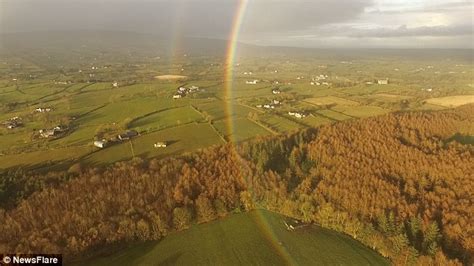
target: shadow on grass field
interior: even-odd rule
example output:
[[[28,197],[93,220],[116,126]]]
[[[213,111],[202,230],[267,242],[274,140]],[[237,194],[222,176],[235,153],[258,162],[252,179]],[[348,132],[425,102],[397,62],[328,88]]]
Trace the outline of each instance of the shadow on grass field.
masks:
[[[170,234],[161,241],[138,244],[111,254],[73,264],[74,265],[289,265],[389,265],[388,261],[367,247],[347,236],[336,232],[312,225],[298,227],[294,230],[288,230],[285,223],[295,222],[291,219],[268,211],[260,210],[247,213],[238,213],[217,221],[196,225],[185,231]]]

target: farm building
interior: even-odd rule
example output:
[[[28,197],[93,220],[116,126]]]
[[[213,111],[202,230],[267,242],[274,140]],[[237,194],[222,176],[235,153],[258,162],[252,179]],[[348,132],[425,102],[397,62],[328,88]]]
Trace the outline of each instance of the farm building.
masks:
[[[114,88],[117,88],[119,86],[118,82],[113,82],[113,84],[112,84]]]
[[[18,127],[20,125],[15,122],[11,121],[8,121],[3,123],[7,129],[13,129]]]
[[[40,130],[39,131],[40,135],[44,138],[48,138],[54,136],[56,133],[57,132],[53,129],[42,129]]]
[[[120,134],[117,136],[121,141],[128,140],[134,137],[138,136],[138,132],[134,130],[129,130],[131,131],[128,131],[124,133]]]
[[[40,136],[44,138],[48,138],[54,136],[55,136],[59,133],[63,132],[67,129],[60,127],[62,126],[57,126],[51,129],[43,129],[39,130],[39,132]]]
[[[294,112],[290,111],[289,113],[288,111],[288,115],[293,116],[297,118],[301,118],[299,119],[306,117],[307,115],[305,113],[301,112]]]
[[[39,107],[35,109],[35,112],[43,113],[45,112],[49,112],[53,109],[51,108],[45,108]]]
[[[251,81],[246,81],[246,84],[252,85],[256,85],[258,82],[258,80],[253,80]]]
[[[199,87],[193,85],[193,86],[190,87],[189,90],[190,93],[197,91],[199,91]]]
[[[281,92],[281,90],[279,89],[273,89],[272,92],[274,94],[280,94]]]
[[[6,122],[5,124],[6,128],[11,129],[13,129],[17,127],[17,125],[13,123],[9,122]]]
[[[319,75],[312,79],[317,81],[322,80],[326,80],[324,79],[328,78],[328,75],[321,75],[323,74]]]
[[[9,129],[13,129],[23,125],[21,118],[17,117],[14,117],[2,123],[5,127]]]
[[[154,144],[154,147],[157,148],[162,148],[167,147],[167,143],[165,142],[158,142]]]
[[[174,96],[173,94],[173,99],[178,99],[182,98],[182,95],[180,94],[175,94]]]
[[[389,80],[387,79],[381,79],[377,80],[377,83],[380,85],[385,85],[389,84]]]
[[[101,141],[97,140],[99,141],[94,141],[93,145],[94,143],[94,147],[95,146],[99,148],[105,148],[107,144],[108,143],[104,140]]]

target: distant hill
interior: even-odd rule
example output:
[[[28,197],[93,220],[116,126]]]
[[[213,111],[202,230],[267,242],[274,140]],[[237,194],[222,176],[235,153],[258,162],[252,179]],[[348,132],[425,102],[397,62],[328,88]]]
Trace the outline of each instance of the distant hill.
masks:
[[[129,32],[112,32],[108,31],[104,32],[88,31],[75,31],[71,32],[44,32],[22,33],[15,33],[5,34],[1,36],[0,47],[9,50],[42,50],[50,53],[54,53],[86,51],[96,51],[110,53],[137,53],[144,55],[154,56],[159,55],[163,56],[173,53],[186,53],[196,55],[201,54],[224,55],[227,49],[227,41],[223,40],[198,38],[181,38],[170,36],[163,36],[148,34],[144,34]]]
[[[228,48],[228,40],[170,36],[166,36],[120,31],[72,31],[70,32],[37,32],[9,33],[0,35],[0,53],[8,51],[27,52],[40,51],[54,54],[63,53],[67,54],[94,51],[108,53],[132,53],[144,56],[167,56],[186,53],[195,56],[202,55],[225,56]],[[340,49],[261,46],[240,43],[239,48],[242,55],[251,56],[281,56],[299,58],[315,57],[322,58],[335,58],[349,60],[370,57],[378,58],[382,56],[386,57],[428,59],[438,58],[453,59],[461,59],[472,62],[474,55],[470,49]]]

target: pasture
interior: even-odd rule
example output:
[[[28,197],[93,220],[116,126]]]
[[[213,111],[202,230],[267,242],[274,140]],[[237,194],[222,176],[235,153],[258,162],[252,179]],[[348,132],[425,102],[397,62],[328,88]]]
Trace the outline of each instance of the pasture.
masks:
[[[270,132],[256,123],[249,120],[245,118],[238,118],[240,119],[226,120],[221,120],[214,123],[214,126],[219,132],[222,135],[227,139],[236,142],[246,140],[256,136],[267,135],[272,134]],[[229,122],[231,124],[229,127]],[[232,132],[229,131],[232,130]]]
[[[333,120],[329,119],[326,117],[320,115],[314,114],[312,114],[300,120],[304,123],[312,127],[316,127],[333,122]]]
[[[161,75],[155,76],[156,79],[161,80],[180,80],[188,78],[186,77],[188,76],[178,75],[174,75],[168,74],[166,75]]]
[[[269,127],[278,132],[283,133],[290,132],[306,127],[302,124],[291,120],[290,119],[283,116],[280,116],[270,115],[267,114],[263,116],[262,117],[260,121]]]
[[[400,110],[438,110],[473,102],[472,65],[458,59],[451,61],[436,59],[421,61],[406,59],[398,61],[390,57],[377,57],[357,56],[350,60],[327,57],[274,55],[242,56],[234,67],[234,79],[229,89],[224,82],[224,66],[221,58],[210,56],[179,56],[168,59],[146,56],[137,53],[135,57],[112,55],[100,57],[96,51],[85,48],[81,58],[59,57],[53,59],[34,52],[6,56],[0,70],[0,170],[12,168],[33,169],[40,166],[61,165],[65,168],[79,160],[86,165],[104,165],[134,157],[152,158],[173,155],[228,141],[243,141],[258,136],[272,134],[283,134],[305,128],[352,119],[363,118]],[[130,141],[114,144],[102,149],[92,146],[95,139],[114,139],[119,134],[132,129],[141,134]],[[68,129],[66,134],[52,138],[39,138],[39,130],[52,128],[60,125]],[[199,86],[199,91],[187,94],[179,99],[171,98],[181,86],[189,87]],[[23,126],[9,129],[3,123],[16,116],[22,118]],[[154,149],[153,144],[160,141],[170,141],[170,145],[163,149]],[[302,120],[288,115],[289,111],[307,113]],[[42,113],[34,112],[37,107],[50,107],[53,111]],[[389,85],[377,85],[377,78],[389,78]],[[257,79],[256,85],[246,83]],[[278,89],[281,93],[273,94],[273,89]],[[268,107],[275,100],[280,102]]]
[[[132,121],[129,126],[139,131],[153,131],[165,128],[187,124],[193,122],[202,122],[204,119],[199,112],[189,106],[182,106],[184,107],[172,108],[147,114],[142,117]]]
[[[321,110],[317,110],[319,111],[315,112],[321,116],[337,121],[341,121],[346,120],[351,118],[351,116],[338,112],[328,109],[325,109]]]
[[[262,210],[245,213],[232,214],[228,217],[208,223],[195,225],[184,231],[170,234],[160,241],[139,244],[112,254],[103,254],[99,257],[81,262],[76,264],[96,266],[109,265],[251,265],[389,265],[388,261],[373,251],[347,236],[336,232],[311,225],[301,227],[294,230],[287,230],[284,222],[293,222],[293,220],[278,214]]]
[[[331,109],[331,110],[342,113],[343,114],[348,116],[361,118],[385,114],[389,112],[389,110],[384,109],[380,107],[374,106],[335,106],[335,107]]]
[[[427,102],[427,103],[435,105],[439,105],[445,107],[455,107],[466,104],[470,103],[474,103],[474,95],[457,95],[455,96],[451,96],[436,98],[431,98],[425,101]]]
[[[355,106],[359,105],[357,102],[339,97],[331,96],[327,96],[325,97],[321,97],[305,99],[304,101],[312,104],[321,106],[326,105],[340,105],[351,106]]]
[[[95,151],[83,159],[85,163],[92,165],[102,165],[120,161],[132,159],[134,157],[148,158],[161,157],[193,151],[202,148],[224,143],[219,136],[209,124],[205,123],[192,123],[185,125],[166,129],[143,135],[122,143],[115,144],[104,149],[94,148]],[[158,142],[165,142],[169,145],[165,148],[155,148],[153,145]]]

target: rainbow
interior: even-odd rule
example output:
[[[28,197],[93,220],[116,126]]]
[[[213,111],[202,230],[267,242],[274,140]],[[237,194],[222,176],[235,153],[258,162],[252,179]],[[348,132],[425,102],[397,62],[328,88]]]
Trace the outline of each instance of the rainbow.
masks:
[[[228,38],[227,49],[224,68],[224,93],[226,125],[229,136],[231,136],[230,142],[235,143],[234,135],[233,115],[233,100],[232,96],[234,83],[233,76],[239,36],[242,24],[249,0],[238,0],[237,8],[233,20],[230,35]],[[292,259],[289,253],[279,240],[265,216],[259,211],[257,211],[255,221],[266,239],[286,265],[295,265],[296,263]]]
[[[232,22],[232,26],[228,40],[227,46],[227,50],[225,59],[224,72],[224,100],[226,101],[225,106],[226,121],[227,131],[231,138],[231,143],[233,140],[234,130],[232,118],[233,112],[232,103],[233,81],[234,67],[238,43],[239,36],[243,19],[248,5],[249,0],[238,0],[237,8]]]
[[[235,149],[235,143],[233,119],[233,99],[232,95],[234,87],[234,69],[238,47],[239,36],[249,0],[237,0],[236,10],[232,21],[230,33],[227,44],[225,57],[224,70],[224,98],[223,96],[225,116],[226,129],[230,137],[229,141],[231,146]],[[268,243],[285,265],[294,265],[296,264],[274,230],[268,219],[262,212],[257,210],[253,219],[267,243]],[[179,18],[185,15],[183,10],[185,6],[181,6],[177,11],[173,38],[171,40],[171,47],[173,47],[171,58],[172,63],[179,58],[181,40],[179,37],[182,32],[182,25]]]
[[[265,216],[262,211],[256,210],[256,216],[255,220],[256,224],[262,233],[264,237],[275,251],[276,253],[284,263],[286,265],[298,265],[293,259],[288,251],[280,240],[270,224],[268,220]]]
[[[183,30],[183,24],[181,18],[188,15],[186,7],[183,2],[179,1],[178,4],[179,5],[176,9],[174,16],[174,20],[172,25],[174,26],[172,31],[173,35],[169,38],[169,47],[171,47],[170,56],[169,60],[171,67],[181,60],[182,54],[184,50],[182,46],[184,33]],[[171,74],[177,74],[177,75],[181,74],[180,72],[170,73]]]

